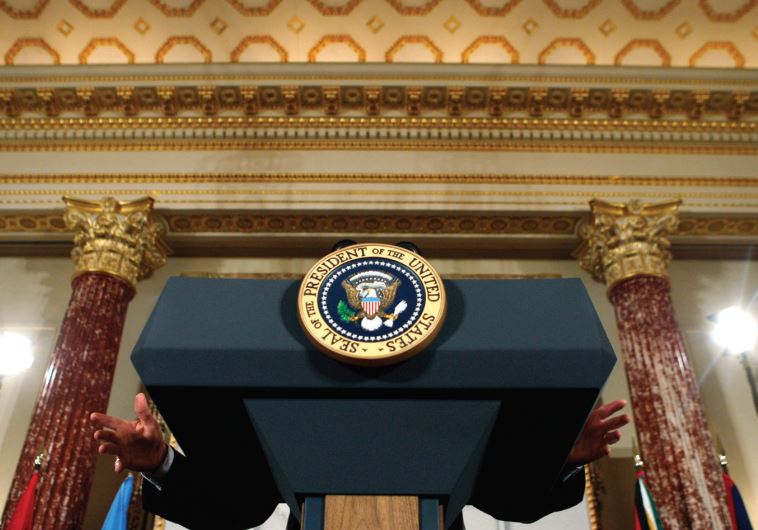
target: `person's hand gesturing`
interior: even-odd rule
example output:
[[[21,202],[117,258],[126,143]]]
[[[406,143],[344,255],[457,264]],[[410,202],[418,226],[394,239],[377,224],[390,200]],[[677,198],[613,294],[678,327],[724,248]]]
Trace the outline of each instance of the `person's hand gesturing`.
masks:
[[[567,460],[567,464],[574,466],[584,465],[610,454],[612,445],[620,441],[621,435],[618,429],[630,422],[629,416],[625,414],[613,415],[625,407],[626,402],[622,400],[616,400],[610,403],[597,407],[590,415]]]
[[[161,465],[166,455],[168,447],[164,440],[159,424],[149,411],[147,400],[144,394],[140,393],[135,396],[134,404],[135,420],[129,421],[95,412],[90,415],[90,421],[97,429],[94,434],[94,438],[99,442],[98,453],[115,455],[114,471],[119,472],[126,468],[138,472],[155,470]]]

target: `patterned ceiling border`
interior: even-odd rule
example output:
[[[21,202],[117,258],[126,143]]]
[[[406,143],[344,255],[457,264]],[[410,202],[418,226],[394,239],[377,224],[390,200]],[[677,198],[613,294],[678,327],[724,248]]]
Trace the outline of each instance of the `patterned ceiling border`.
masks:
[[[622,3],[635,18],[643,20],[658,20],[667,14],[679,4],[681,0],[669,0],[662,6],[652,9],[644,10],[646,9],[640,9],[633,0],[621,0]]]
[[[294,150],[371,150],[486,151],[682,153],[752,155],[758,151],[758,92],[687,87],[688,74],[677,85],[663,88],[620,88],[596,86],[588,78],[584,86],[508,86],[380,85],[187,85],[10,87],[0,84],[0,152],[60,151],[151,151],[269,149]],[[732,80],[745,80],[745,76],[728,74]]]
[[[556,138],[550,131],[524,141],[522,134],[508,133],[495,140],[480,133],[473,138],[456,138],[440,139],[434,134],[428,134],[426,139],[407,138],[385,139],[378,136],[364,139],[350,138],[333,140],[328,133],[321,133],[321,138],[292,139],[284,137],[272,137],[265,132],[246,139],[235,138],[219,139],[210,134],[207,138],[170,134],[156,134],[152,131],[145,137],[159,137],[159,140],[135,139],[134,135],[113,135],[107,139],[84,137],[73,130],[64,138],[52,139],[43,135],[18,139],[0,138],[0,152],[109,152],[220,151],[276,150],[287,151],[334,151],[349,150],[356,151],[503,152],[593,153],[684,154],[746,156],[758,156],[758,141],[752,138],[735,141],[731,138],[694,140],[685,137],[684,141],[649,137],[633,139],[630,134],[608,139],[600,139],[590,133],[574,138]]]
[[[298,116],[234,116],[186,117],[102,117],[80,118],[0,118],[0,131],[24,130],[35,131],[100,130],[104,135],[113,130],[143,129],[170,130],[197,130],[202,136],[202,130],[213,129],[289,129],[296,128],[343,129],[446,130],[461,129],[480,130],[593,131],[602,132],[697,133],[747,135],[758,132],[758,121],[705,121],[683,120],[609,119],[595,119],[458,117],[406,117]],[[3,136],[10,139],[14,136]]]
[[[335,201],[327,199],[268,200],[252,199],[198,199],[190,201],[183,199],[163,198],[160,203],[166,207],[177,207],[184,210],[189,206],[207,211],[207,208],[255,209],[260,210],[261,206],[276,207],[280,209],[290,209],[294,206],[322,208],[316,211],[334,210]],[[578,211],[587,204],[587,198],[582,196],[582,200],[498,200],[497,205],[499,210],[517,211],[534,210],[544,211],[549,208],[558,208],[562,210]],[[36,211],[40,209],[55,208],[61,200],[57,198],[41,199],[25,199],[0,199],[0,205],[10,211],[26,211],[32,208]],[[689,201],[688,206],[693,209],[706,209],[722,211],[735,210],[742,212],[747,210],[752,211],[758,209],[758,202]],[[393,201],[393,205],[409,210],[418,209],[429,211],[444,205],[439,202],[419,200]],[[481,206],[481,201],[453,201],[451,205],[457,207]],[[376,205],[374,200],[355,200],[352,205],[367,206]],[[101,198],[102,194],[92,197],[96,199]]]
[[[315,197],[323,198],[320,202],[351,205],[360,204],[374,204],[384,200],[390,205],[412,203],[445,206],[453,204],[480,204],[473,199],[486,199],[486,205],[496,206],[500,198],[576,198],[590,200],[599,190],[558,189],[554,190],[524,189],[494,189],[490,187],[470,189],[371,189],[362,187],[351,189],[327,189],[318,187],[287,189],[279,188],[199,188],[194,185],[186,188],[64,188],[0,189],[0,197],[45,197],[49,199],[64,196],[85,196],[89,197],[149,195],[161,202],[171,201],[175,203],[181,200],[189,205],[195,202],[220,202],[239,199],[248,201],[285,202],[305,202]],[[744,190],[736,190],[728,193],[717,191],[680,191],[675,194],[677,199],[686,200],[688,205],[697,204],[693,200],[758,200],[758,193],[749,193]],[[633,195],[638,198],[663,201],[671,198],[672,194],[666,189],[652,191],[642,190],[601,190],[605,198],[623,199]]]
[[[162,84],[176,85],[193,84],[197,85],[254,84],[277,83],[296,85],[317,84],[360,85],[369,83],[379,85],[416,85],[422,83],[437,85],[463,84],[469,86],[488,86],[543,87],[551,85],[594,88],[663,87],[674,89],[693,87],[720,87],[727,90],[758,89],[758,79],[753,70],[713,69],[594,66],[534,65],[499,65],[371,64],[271,64],[227,63],[222,64],[104,65],[29,66],[7,66],[0,69],[0,87],[11,89],[46,85],[98,87],[115,83],[136,86]]]
[[[586,85],[588,78],[576,75],[508,76],[465,75],[444,75],[424,74],[423,67],[417,76],[405,75],[355,75],[323,73],[309,76],[280,74],[261,75],[249,74],[204,74],[188,75],[154,74],[145,76],[136,74],[84,75],[20,75],[27,67],[22,66],[14,67],[7,66],[0,69],[0,84],[21,86],[34,85],[59,85],[76,83],[89,86],[117,83],[139,86],[147,84],[164,83],[176,84],[185,83],[200,83],[217,84],[234,82],[256,83],[281,82],[294,83],[345,82],[370,82],[378,84],[394,84],[406,82],[410,79],[420,82],[469,83],[474,84],[507,83],[532,84],[536,78],[548,84],[573,85]],[[642,77],[601,76],[598,71],[591,79],[593,86],[611,85],[632,86],[650,86],[675,85],[723,87],[729,89],[755,89],[758,85],[758,79],[751,78],[721,79],[706,78]],[[633,67],[622,67],[626,70],[633,70]],[[678,70],[675,68],[669,68],[665,70]],[[46,68],[53,70],[53,66]]]
[[[222,214],[159,212],[168,229],[167,237],[197,234],[338,234],[392,234],[483,235],[496,236],[519,235],[542,236],[575,236],[578,224],[588,216],[580,214],[563,215],[479,215],[429,214],[417,215],[400,213],[391,215],[339,214],[310,215],[302,214],[258,214],[236,213]],[[758,216],[696,216],[682,215],[675,237],[758,237]],[[0,213],[0,234],[69,234],[61,212],[50,213]]]
[[[684,120],[740,120],[758,117],[758,92],[679,88],[637,89],[622,89],[606,87],[513,86],[497,87],[395,85],[391,86],[263,85],[190,86],[186,85],[127,86],[29,87],[3,88],[0,83],[0,112],[12,120],[25,116],[38,117],[118,115],[127,117],[157,113],[166,117],[202,114],[206,116],[225,115],[257,116],[278,113],[287,115],[376,116],[387,114],[402,116],[436,115],[459,116],[527,116],[534,119],[549,116],[577,118],[601,116],[617,120],[629,115],[654,120],[662,118]]]
[[[632,175],[566,175],[544,174],[470,174],[366,173],[155,173],[124,173],[120,174],[98,173],[82,173],[72,174],[56,173],[52,174],[0,174],[0,185],[23,184],[203,184],[304,183],[360,183],[377,182],[411,184],[421,183],[454,184],[546,185],[551,186],[599,186],[690,187],[740,187],[753,188],[758,187],[758,177],[723,177],[701,176],[667,177]]]

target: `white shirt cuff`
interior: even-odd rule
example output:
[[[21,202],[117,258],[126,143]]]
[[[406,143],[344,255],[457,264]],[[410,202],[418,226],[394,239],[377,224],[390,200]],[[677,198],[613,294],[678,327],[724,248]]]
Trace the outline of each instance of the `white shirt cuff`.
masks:
[[[564,473],[565,474],[561,477],[561,481],[564,482],[568,481],[568,480],[580,471],[583,471],[584,467],[583,465],[574,468]]]
[[[169,445],[168,447],[166,455],[161,465],[155,470],[148,472],[143,472],[142,476],[160,491],[165,483],[165,479],[173,463],[175,455],[173,448]]]

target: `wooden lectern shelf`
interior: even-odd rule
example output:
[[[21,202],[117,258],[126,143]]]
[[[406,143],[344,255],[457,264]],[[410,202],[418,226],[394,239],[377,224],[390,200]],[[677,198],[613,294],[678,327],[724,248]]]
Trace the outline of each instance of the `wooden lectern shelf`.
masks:
[[[440,530],[444,528],[439,504],[436,499],[420,499],[416,496],[402,496],[336,495],[327,495],[321,498],[308,497],[303,506],[302,530]]]

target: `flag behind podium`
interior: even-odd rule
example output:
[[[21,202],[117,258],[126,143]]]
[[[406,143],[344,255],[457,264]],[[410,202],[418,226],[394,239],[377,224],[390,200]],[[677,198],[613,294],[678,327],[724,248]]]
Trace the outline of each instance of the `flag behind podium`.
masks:
[[[127,516],[133,489],[133,477],[130,473],[120,487],[113,501],[102,527],[102,530],[127,530]]]
[[[14,513],[10,519],[6,530],[32,530],[32,526],[34,517],[34,507],[37,484],[39,480],[39,471],[35,469],[30,480],[17,505]]]
[[[635,497],[634,518],[635,530],[664,530],[654,502],[646,484],[645,474],[642,469],[638,469],[637,474],[637,481],[635,491]]]
[[[727,494],[728,505],[731,519],[734,530],[752,530],[752,526],[748,516],[747,511],[739,491],[728,473],[724,470],[723,475],[724,484]]]

